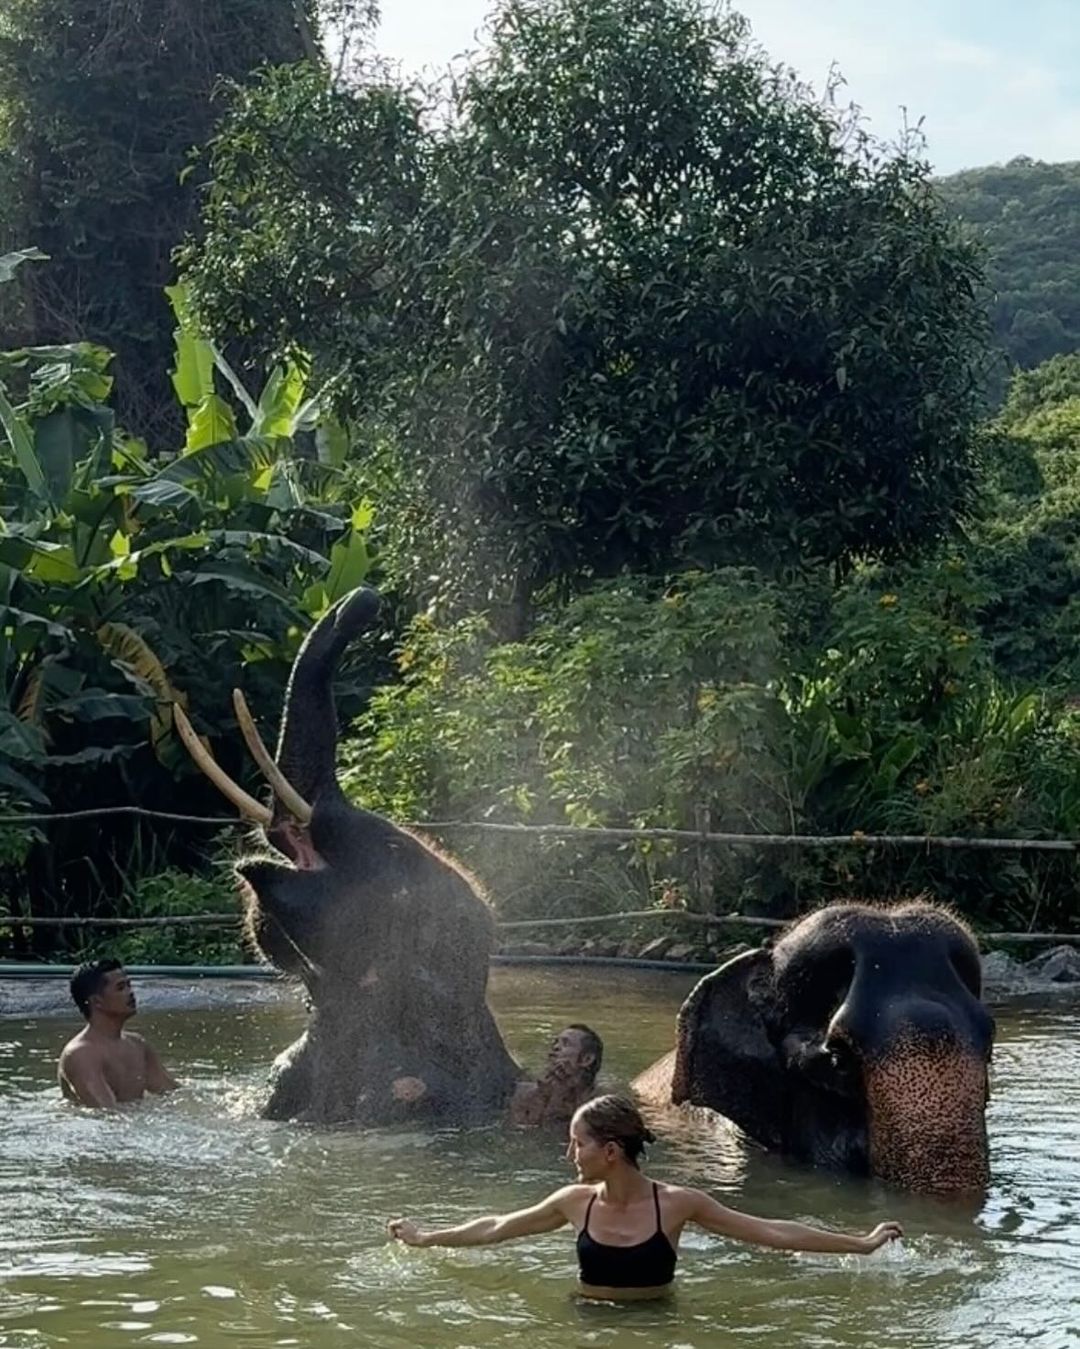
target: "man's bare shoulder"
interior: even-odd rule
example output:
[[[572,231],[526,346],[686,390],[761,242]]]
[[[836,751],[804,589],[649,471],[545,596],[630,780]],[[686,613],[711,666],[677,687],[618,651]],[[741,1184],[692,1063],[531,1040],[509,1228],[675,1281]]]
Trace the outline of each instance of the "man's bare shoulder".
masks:
[[[86,1063],[99,1061],[101,1054],[101,1049],[99,1045],[88,1038],[84,1029],[71,1038],[61,1052],[59,1060],[60,1069],[74,1063]]]
[[[538,1086],[535,1082],[525,1081],[517,1083],[509,1104],[508,1118],[511,1124],[522,1126],[534,1125],[539,1122],[542,1114],[540,1107]]]

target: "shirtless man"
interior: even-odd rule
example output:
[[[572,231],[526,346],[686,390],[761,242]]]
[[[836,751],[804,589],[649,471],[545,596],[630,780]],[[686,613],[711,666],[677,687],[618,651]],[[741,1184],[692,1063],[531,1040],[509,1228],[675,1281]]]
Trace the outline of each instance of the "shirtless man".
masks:
[[[136,1011],[136,998],[129,978],[118,960],[102,960],[81,966],[71,978],[71,995],[89,1024],[66,1044],[58,1064],[58,1081],[66,1099],[93,1108],[109,1108],[142,1098],[145,1092],[161,1093],[173,1090],[178,1084],[163,1066],[155,1050],[138,1034],[124,1031],[124,1024]]]
[[[564,1123],[572,1118],[577,1108],[592,1096],[602,1059],[603,1047],[600,1037],[586,1025],[572,1024],[562,1031],[552,1040],[545,1068],[536,1081],[518,1084],[510,1103],[508,1117],[511,1124],[528,1127],[551,1123]]]

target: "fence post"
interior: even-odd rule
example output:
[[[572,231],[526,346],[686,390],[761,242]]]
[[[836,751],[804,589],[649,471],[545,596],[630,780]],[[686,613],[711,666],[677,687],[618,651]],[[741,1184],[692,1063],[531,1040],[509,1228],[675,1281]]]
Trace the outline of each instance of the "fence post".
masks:
[[[711,832],[711,811],[709,806],[700,803],[695,806],[695,827],[701,836],[695,847],[695,867],[697,906],[699,912],[709,914],[713,912],[715,897],[715,858],[706,836]]]

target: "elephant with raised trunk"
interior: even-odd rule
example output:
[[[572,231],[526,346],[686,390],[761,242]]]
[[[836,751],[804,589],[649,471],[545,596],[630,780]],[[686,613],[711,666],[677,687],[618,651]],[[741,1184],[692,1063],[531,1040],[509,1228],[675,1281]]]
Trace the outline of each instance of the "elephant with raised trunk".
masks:
[[[337,732],[331,677],[346,646],[377,619],[376,593],[362,588],[341,600],[312,628],[296,658],[287,689],[284,721],[275,758],[269,757],[239,693],[235,698],[240,729],[274,793],[272,808],[255,800],[224,775],[177,707],[176,724],[194,758],[241,811],[263,829],[268,849],[237,867],[252,940],[273,965],[304,980],[312,1014],[306,1032],[277,1062],[265,1116],[320,1122],[353,1121],[371,1125],[425,1118],[439,1122],[487,1119],[503,1112],[522,1074],[505,1047],[485,997],[494,931],[490,910],[473,878],[422,838],[348,802],[338,785],[335,768]]]
[[[702,979],[687,997],[677,1017],[676,1048],[639,1077],[633,1086],[647,1101],[708,1107],[731,1120],[756,1142],[810,1163],[875,1176],[898,1187],[933,1193],[978,1192],[989,1180],[985,1113],[994,1022],[981,1001],[981,965],[977,946],[968,928],[942,907],[916,900],[890,907],[845,902],[822,908],[789,927],[772,948],[744,952]]]

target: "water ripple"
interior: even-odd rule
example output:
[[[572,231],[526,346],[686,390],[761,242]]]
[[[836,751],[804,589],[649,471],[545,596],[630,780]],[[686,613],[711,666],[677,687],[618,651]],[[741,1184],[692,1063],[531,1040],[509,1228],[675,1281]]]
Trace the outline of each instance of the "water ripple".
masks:
[[[676,1297],[661,1306],[595,1307],[572,1298],[573,1248],[565,1231],[495,1250],[411,1250],[385,1242],[384,1221],[404,1211],[423,1222],[449,1222],[528,1203],[567,1179],[561,1136],[490,1129],[442,1133],[313,1131],[258,1120],[267,1065],[303,1022],[289,1006],[139,1017],[186,1084],[182,1093],[105,1116],[64,1106],[52,1080],[59,1037],[55,1022],[7,1020],[0,1050],[0,1346],[121,1343],[262,1346],[430,1346],[549,1349],[570,1344],[655,1349],[716,1349],[736,1343],[770,1349],[901,1349],[1012,1349],[1018,1342],[1054,1349],[1080,1340],[1080,1163],[1075,1142],[1080,1095],[1080,1015],[1074,1010],[1002,1012],[989,1113],[994,1183],[979,1214],[796,1168],[743,1146],[736,1134],[668,1111],[656,1114],[655,1172],[707,1187],[747,1211],[864,1229],[889,1216],[903,1221],[909,1238],[869,1259],[784,1255],[686,1233]],[[605,1086],[616,1088],[669,1043],[674,1012],[690,981],[673,976],[606,978],[602,1002],[581,972],[517,972],[496,979],[495,1000],[501,1022],[523,1059],[536,1061],[552,1028],[585,1016],[606,1038]]]

